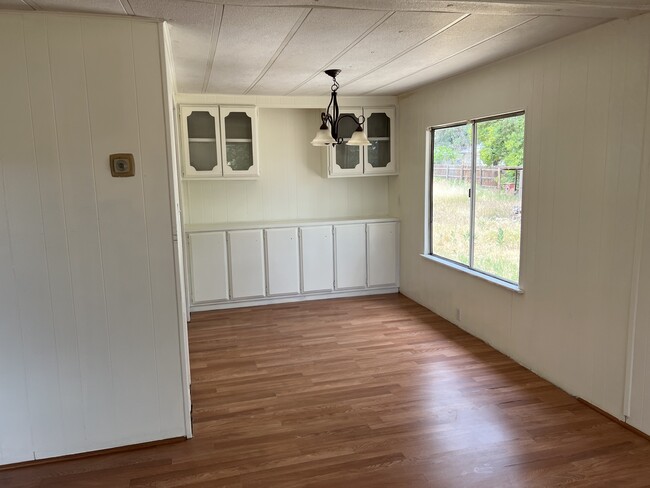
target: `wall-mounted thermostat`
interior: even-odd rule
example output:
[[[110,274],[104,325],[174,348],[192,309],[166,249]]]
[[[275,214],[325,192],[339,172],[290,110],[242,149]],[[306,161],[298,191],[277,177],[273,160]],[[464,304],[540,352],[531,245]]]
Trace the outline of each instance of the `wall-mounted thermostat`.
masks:
[[[110,154],[110,165],[111,173],[113,177],[127,177],[134,176],[135,172],[134,158],[132,154],[121,154]]]

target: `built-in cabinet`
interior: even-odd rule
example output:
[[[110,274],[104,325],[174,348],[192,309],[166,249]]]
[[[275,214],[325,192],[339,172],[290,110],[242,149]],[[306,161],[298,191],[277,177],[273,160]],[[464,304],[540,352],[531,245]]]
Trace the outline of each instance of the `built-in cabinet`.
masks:
[[[325,172],[327,177],[343,177],[385,175],[394,175],[398,173],[395,142],[396,124],[395,108],[355,107],[357,108],[341,108],[341,115],[347,114],[365,118],[364,131],[371,144],[367,146],[350,146],[345,144],[350,138],[357,127],[353,120],[349,117],[341,119],[339,126],[339,136],[343,139],[344,143],[326,148],[326,164]]]
[[[333,243],[333,228],[331,225],[309,226],[300,228],[300,245],[302,269],[302,293],[327,292],[332,291],[334,286]]]
[[[298,228],[273,228],[265,230],[266,242],[266,259],[268,272],[267,289],[269,296],[298,294],[300,291],[300,268],[298,236]]]
[[[366,224],[336,225],[334,230],[335,248],[335,288],[338,290],[361,288],[365,287],[367,283],[366,240]],[[370,244],[374,247],[375,243]]]
[[[259,176],[259,160],[257,152],[257,109],[251,106],[193,106],[181,105],[180,110],[180,127],[182,175],[186,179],[219,179],[224,178],[247,179]]]
[[[261,229],[252,229],[250,230],[240,230],[228,232],[228,242],[230,270],[231,298],[236,299],[242,299],[263,297],[266,293],[264,247],[263,234]]]
[[[189,263],[189,280],[191,284],[191,303],[194,311],[278,300],[302,299],[311,295],[338,296],[342,294],[356,294],[397,291],[399,272],[397,241],[399,223],[394,219],[374,219],[369,221],[335,222],[320,225],[308,223],[291,224],[248,229],[224,229],[188,231]]]
[[[367,243],[375,243],[367,246],[368,273],[367,280],[368,287],[380,287],[389,285],[396,282],[399,273],[398,266],[398,259],[399,245],[397,224],[393,222],[386,222],[367,226]]]
[[[197,233],[188,235],[188,243],[190,266],[192,270],[191,293],[193,303],[229,300],[228,258],[226,238],[226,232],[211,232],[209,233]]]

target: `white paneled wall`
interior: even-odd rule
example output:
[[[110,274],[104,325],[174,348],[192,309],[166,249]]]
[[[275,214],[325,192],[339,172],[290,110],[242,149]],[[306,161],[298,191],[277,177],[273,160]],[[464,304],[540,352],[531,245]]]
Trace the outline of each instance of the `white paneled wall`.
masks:
[[[460,325],[565,389],[622,418],[625,382],[626,357],[640,189],[648,187],[648,179],[639,184],[643,165],[648,165],[648,153],[642,154],[648,128],[648,79],[650,43],[650,15],[597,27],[530,52],[424,88],[400,98],[400,153],[399,201],[402,226],[401,269],[401,291],[452,321],[460,308],[462,318]],[[526,293],[520,295],[422,258],[424,236],[425,134],[429,126],[525,108],[527,121],[521,284]],[[646,298],[650,292],[650,237],[646,234],[645,245],[640,247],[644,265],[640,288],[638,336],[646,345],[637,344],[637,390],[645,382],[645,404],[635,394],[636,416],[646,415],[637,423],[650,432],[650,376],[647,371],[650,312]]]
[[[389,212],[389,196],[388,187],[390,178],[384,177],[350,178],[331,179],[323,178],[321,158],[323,148],[312,147],[310,143],[320,123],[320,111],[311,109],[282,109],[260,108],[258,124],[259,139],[260,179],[250,181],[218,181],[212,180],[184,182],[184,222],[190,224],[256,221],[301,220],[307,219],[386,216]]]
[[[0,220],[0,464],[67,454],[184,435],[183,400],[166,138],[158,24],[146,22],[51,14],[0,14]],[[111,178],[108,162],[109,153],[133,152],[136,163],[135,178]]]
[[[637,237],[637,246],[635,250],[635,264],[637,273],[633,282],[633,291],[631,312],[632,316],[630,340],[630,363],[631,367],[629,381],[630,387],[628,420],[630,424],[646,433],[650,433],[650,299],[650,236],[650,86],[646,103],[647,109],[645,125],[644,160],[644,172],[640,192]]]

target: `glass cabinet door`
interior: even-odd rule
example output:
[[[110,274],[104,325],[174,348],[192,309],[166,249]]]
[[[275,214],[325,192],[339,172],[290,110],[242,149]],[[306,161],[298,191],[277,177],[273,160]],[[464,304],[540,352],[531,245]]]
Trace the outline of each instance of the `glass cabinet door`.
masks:
[[[364,172],[368,174],[396,174],[396,169],[394,143],[395,108],[374,108],[372,109],[364,109],[364,114],[366,118],[365,125],[365,131],[371,145],[364,148],[365,156],[365,165]]]
[[[220,107],[222,130],[222,156],[224,172],[224,176],[229,177],[255,176],[259,175],[256,153],[256,112],[254,107],[225,107]]]
[[[345,144],[350,138],[358,126],[350,117],[342,118],[339,124],[338,131],[339,137],[343,138],[344,143],[333,146],[330,150],[330,174],[336,176],[363,175],[363,151],[361,146],[350,146]],[[362,110],[358,108],[356,109],[345,108],[341,110],[341,115],[348,114],[353,115],[358,119],[362,114]]]
[[[181,107],[181,121],[184,139],[183,162],[183,176],[187,178],[199,178],[222,177],[220,157],[218,149],[219,130],[218,126],[219,118],[217,107]]]

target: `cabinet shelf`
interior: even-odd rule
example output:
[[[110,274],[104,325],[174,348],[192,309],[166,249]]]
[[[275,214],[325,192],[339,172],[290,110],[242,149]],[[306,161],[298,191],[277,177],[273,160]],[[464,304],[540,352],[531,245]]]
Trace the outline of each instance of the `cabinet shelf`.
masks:
[[[390,141],[390,137],[368,137],[368,140],[371,141]]]
[[[191,143],[192,143],[196,142],[199,143],[216,142],[216,138],[190,138],[187,140]]]
[[[227,143],[252,143],[252,139],[250,138],[243,138],[245,139],[239,138],[229,138],[231,139],[226,138],[225,141]]]

